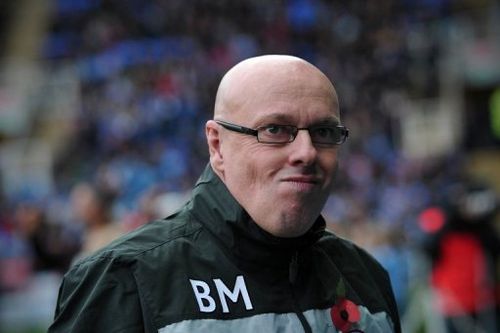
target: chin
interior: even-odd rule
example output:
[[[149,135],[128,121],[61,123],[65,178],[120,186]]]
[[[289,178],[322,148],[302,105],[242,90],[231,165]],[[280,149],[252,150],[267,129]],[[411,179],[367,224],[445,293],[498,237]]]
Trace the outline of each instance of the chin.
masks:
[[[295,228],[293,229],[283,229],[278,232],[275,234],[273,235],[275,236],[283,238],[292,238],[299,237],[303,235],[307,232],[308,229],[299,228]]]
[[[281,214],[281,218],[279,222],[276,223],[280,226],[271,233],[279,237],[289,238],[298,237],[306,233],[311,227],[314,223],[315,219],[307,218],[302,214],[299,213],[295,214],[290,214],[290,211],[285,213]]]

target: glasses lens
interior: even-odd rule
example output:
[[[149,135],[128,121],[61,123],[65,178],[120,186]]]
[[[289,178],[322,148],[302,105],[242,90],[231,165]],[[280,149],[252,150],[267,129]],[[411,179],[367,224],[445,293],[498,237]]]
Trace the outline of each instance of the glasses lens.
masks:
[[[270,126],[265,126],[257,129],[258,133],[258,141],[264,143],[286,143],[290,141],[292,137],[293,139],[296,128],[292,126],[282,125],[268,125]]]
[[[339,144],[343,142],[344,138],[344,133],[343,128],[337,127],[321,126],[323,127],[314,127],[309,130],[311,136],[311,140],[315,143],[322,144]]]

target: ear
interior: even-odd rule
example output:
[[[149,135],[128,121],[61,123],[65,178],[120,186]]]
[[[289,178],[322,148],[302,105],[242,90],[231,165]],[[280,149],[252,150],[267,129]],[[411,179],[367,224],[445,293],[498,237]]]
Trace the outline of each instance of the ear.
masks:
[[[205,131],[209,150],[210,158],[210,163],[214,171],[223,179],[224,169],[223,161],[224,162],[221,146],[221,141],[219,129],[219,125],[213,120],[208,120],[205,126]]]

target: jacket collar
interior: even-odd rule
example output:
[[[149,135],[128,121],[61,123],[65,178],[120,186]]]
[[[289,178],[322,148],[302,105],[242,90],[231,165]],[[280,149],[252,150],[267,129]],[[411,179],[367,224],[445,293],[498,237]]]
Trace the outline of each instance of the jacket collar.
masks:
[[[192,207],[191,211],[197,220],[201,222],[208,231],[220,242],[227,252],[238,260],[259,265],[276,265],[280,263],[288,265],[291,256],[309,246],[318,240],[325,228],[325,220],[320,216],[310,230],[302,236],[294,238],[282,238],[271,235],[257,225],[243,208],[235,199],[222,181],[213,171],[208,164],[194,188],[191,203]]]

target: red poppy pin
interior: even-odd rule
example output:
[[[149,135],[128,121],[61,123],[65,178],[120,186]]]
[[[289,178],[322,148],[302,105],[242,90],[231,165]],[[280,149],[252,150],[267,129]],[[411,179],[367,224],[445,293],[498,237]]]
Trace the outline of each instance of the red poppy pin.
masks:
[[[346,291],[344,282],[341,278],[337,286],[337,299],[334,305],[330,311],[331,317],[334,324],[337,329],[342,332],[353,332],[350,331],[361,318],[361,314],[356,304],[345,297]],[[355,332],[360,332],[362,331],[355,330]]]

